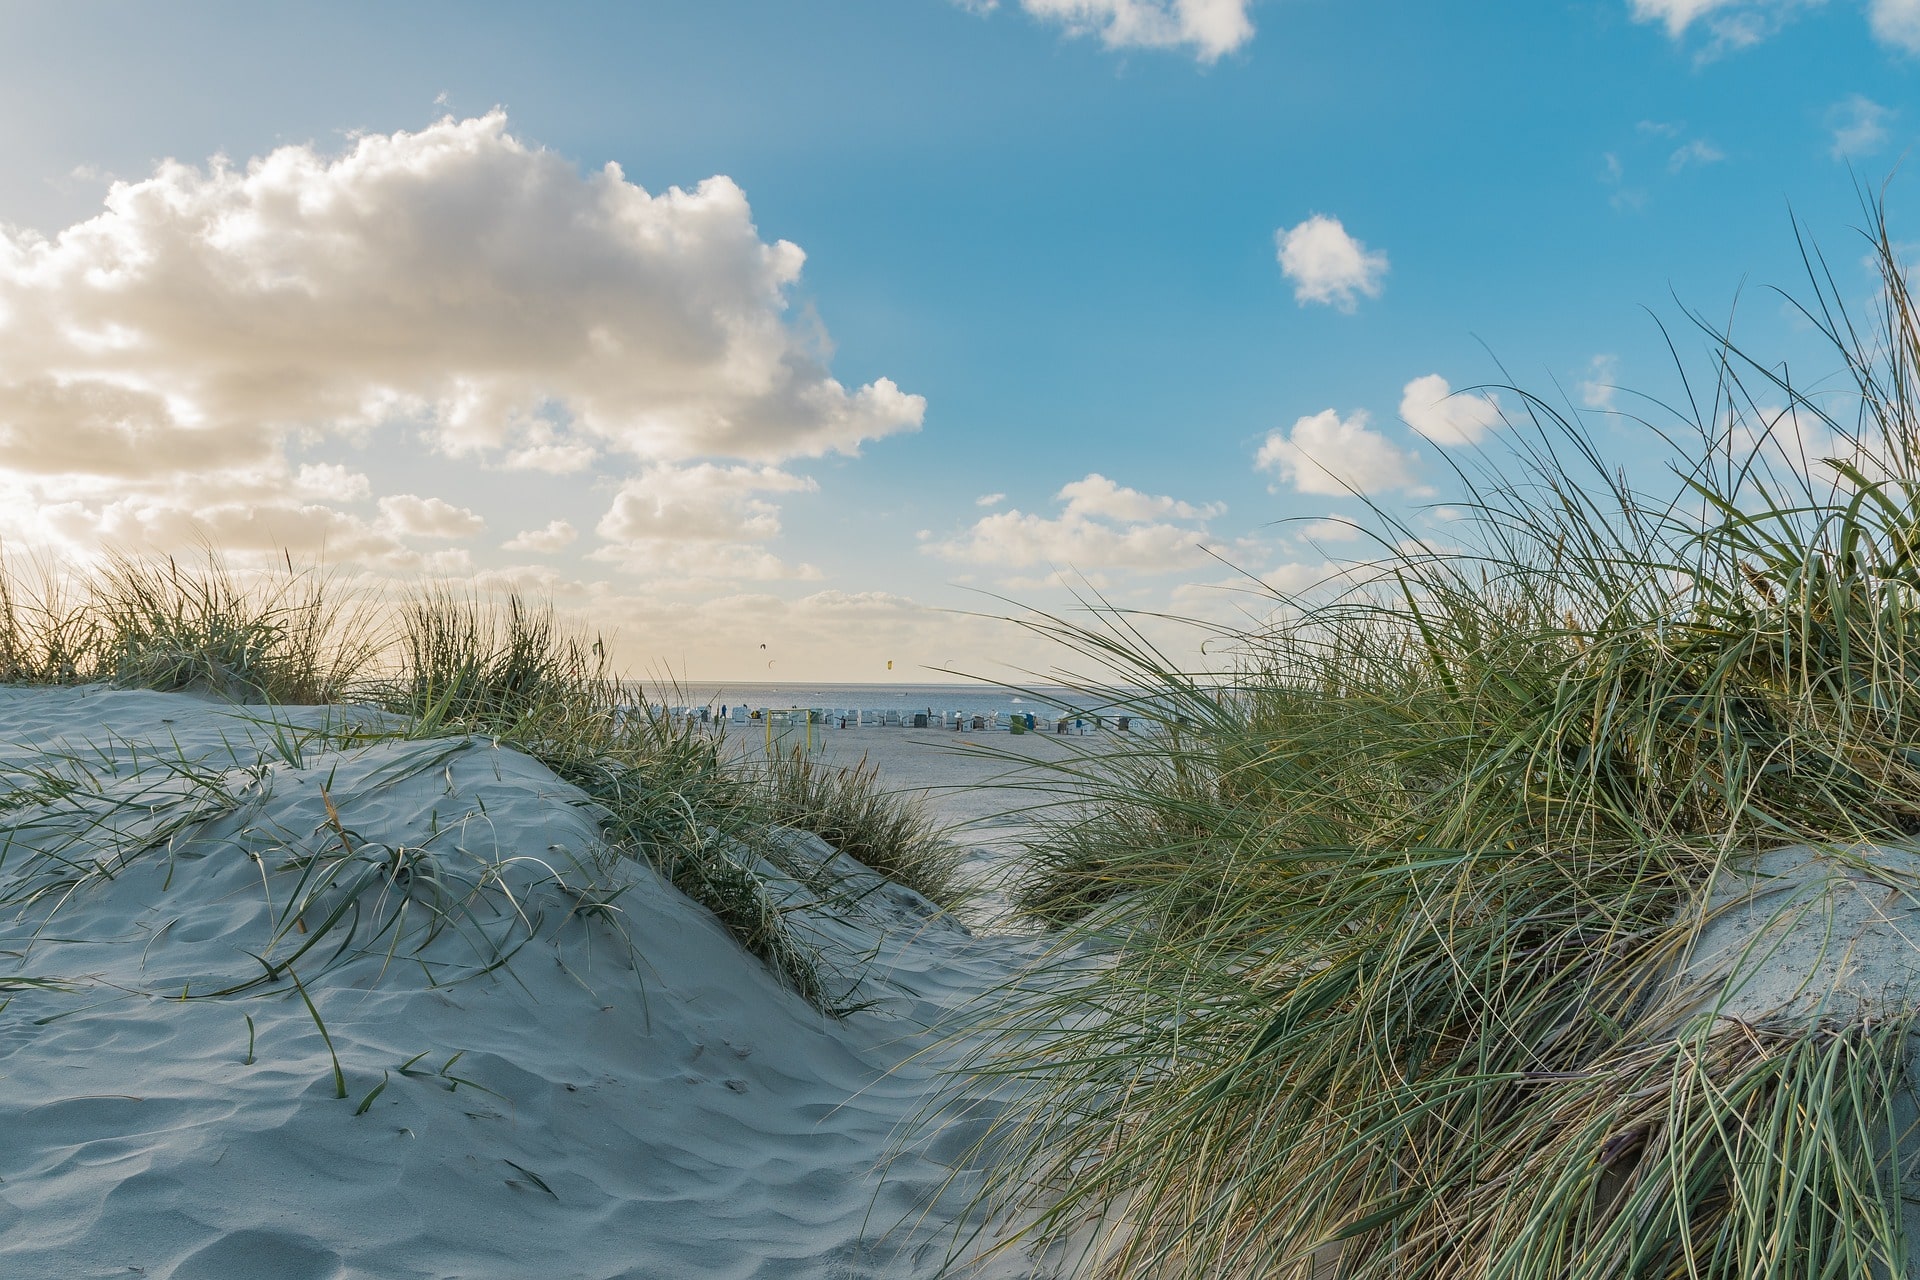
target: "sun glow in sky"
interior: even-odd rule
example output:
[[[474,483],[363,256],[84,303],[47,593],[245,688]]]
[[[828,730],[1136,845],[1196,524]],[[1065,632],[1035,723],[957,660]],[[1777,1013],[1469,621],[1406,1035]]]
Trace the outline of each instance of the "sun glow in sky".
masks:
[[[1560,405],[1627,466],[1655,465],[1680,385],[1659,319],[1697,370],[1706,347],[1681,308],[1697,310],[1806,377],[1835,363],[1777,293],[1803,279],[1793,220],[1826,251],[1843,294],[1870,304],[1860,192],[1885,190],[1895,233],[1920,221],[1920,194],[1898,164],[1920,133],[1920,0],[1514,0],[1474,5],[1326,0],[716,0],[624,6],[15,2],[0,10],[0,546],[78,562],[105,546],[178,552],[211,543],[239,564],[292,554],[402,583],[442,577],[527,589],[614,632],[625,664],[705,680],[765,678],[925,681],[937,667],[993,676],[1053,660],[1016,629],[971,614],[1072,606],[1072,582],[1127,607],[1231,618],[1259,602],[1224,586],[1308,584],[1355,549],[1356,486],[1444,542],[1453,463],[1500,445],[1526,389]]]

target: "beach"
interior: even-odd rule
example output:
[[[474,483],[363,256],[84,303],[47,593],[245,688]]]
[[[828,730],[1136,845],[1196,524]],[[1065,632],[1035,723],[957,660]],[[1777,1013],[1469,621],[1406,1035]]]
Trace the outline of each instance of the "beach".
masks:
[[[943,828],[947,838],[968,851],[962,872],[976,893],[955,907],[955,914],[975,930],[1016,933],[1025,927],[1013,919],[1006,880],[1016,872],[1023,841],[1037,835],[1040,824],[1063,815],[1073,799],[1059,787],[1075,760],[1123,748],[1139,740],[1108,731],[1081,735],[1038,732],[1015,735],[1004,730],[960,731],[949,728],[864,727],[840,729],[835,722],[816,725],[811,739],[814,757],[833,768],[872,767],[884,791],[925,809]],[[762,725],[728,725],[728,740],[744,759],[764,758],[768,743]]]

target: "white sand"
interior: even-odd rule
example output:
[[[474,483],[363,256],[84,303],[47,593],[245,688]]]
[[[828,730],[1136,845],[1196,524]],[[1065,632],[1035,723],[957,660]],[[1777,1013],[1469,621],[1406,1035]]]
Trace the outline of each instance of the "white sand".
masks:
[[[958,1053],[922,1033],[1034,956],[1034,941],[970,935],[897,887],[868,896],[860,919],[799,917],[875,1007],[835,1022],[783,989],[707,915],[643,866],[606,860],[583,796],[527,757],[476,739],[329,747],[315,739],[290,761],[272,743],[298,734],[187,696],[112,691],[0,689],[0,768],[17,788],[47,766],[93,780],[71,795],[0,815],[13,833],[0,864],[0,900],[40,887],[36,900],[0,910],[0,1277],[141,1276],[162,1280],[316,1280],[335,1277],[911,1277],[934,1272],[977,1184],[966,1164],[978,1122],[954,1126],[880,1169],[939,1069]],[[218,996],[294,956],[308,936],[285,913],[312,854],[350,875],[386,876],[395,850],[412,871],[405,887],[382,878],[363,904],[415,904],[405,929],[380,933],[366,910],[355,947],[336,955],[337,932],[293,962],[338,1052],[347,1098],[337,1099],[328,1045],[289,981]],[[455,923],[428,940],[418,926],[428,901],[465,904]],[[1001,1254],[985,1274],[1038,1275],[1036,1263]],[[313,709],[280,716],[309,730],[341,715]],[[321,789],[334,801],[354,856],[344,859]],[[302,918],[322,922],[338,890],[317,894]],[[507,966],[485,973],[490,947],[513,951]],[[63,980],[60,991],[21,985],[29,978]]]
[[[1718,1015],[1752,1021],[1777,1016],[1805,1019],[1909,1008],[1920,989],[1920,851],[1867,846],[1823,852],[1805,845],[1771,850],[1735,871],[1727,871],[1713,887],[1705,906],[1710,915],[1678,977],[1701,986],[1710,999],[1703,1007]]]
[[[1750,1023],[1780,1018],[1802,1023],[1827,1018],[1847,1022],[1865,1013],[1905,1017],[1920,994],[1920,850],[1867,845],[1835,850],[1798,845],[1773,849],[1723,874],[1705,897],[1706,919],[1689,954],[1675,968],[1666,994],[1687,1017],[1731,1018]],[[1909,1178],[1920,1165],[1920,1097],[1910,1088],[1895,1097],[1895,1132],[1900,1133],[1899,1161]],[[1920,1205],[1908,1198],[1902,1206],[1907,1247],[1905,1276],[1920,1277]],[[1920,1082],[1920,1037],[1909,1037],[1905,1065],[1909,1083]]]

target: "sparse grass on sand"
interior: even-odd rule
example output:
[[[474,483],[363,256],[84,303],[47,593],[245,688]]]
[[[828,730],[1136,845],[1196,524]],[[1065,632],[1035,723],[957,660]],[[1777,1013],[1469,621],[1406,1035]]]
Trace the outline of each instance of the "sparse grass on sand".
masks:
[[[1670,1277],[1858,1277],[1909,1274],[1902,1210],[1913,1184],[1896,1155],[1914,1114],[1906,1068],[1915,1009],[1833,999],[1820,1017],[1685,1018],[1666,979],[1703,924],[1703,886],[1759,849],[1795,842],[1908,842],[1920,828],[1920,334],[1896,248],[1879,219],[1871,242],[1886,286],[1877,331],[1856,333],[1816,250],[1807,316],[1845,361],[1846,391],[1811,394],[1701,324],[1717,355],[1713,379],[1679,410],[1651,407],[1682,460],[1667,490],[1636,490],[1576,425],[1540,399],[1503,436],[1511,453],[1461,477],[1472,496],[1440,549],[1378,511],[1377,555],[1329,590],[1276,600],[1275,624],[1232,634],[1242,668],[1226,680],[1177,670],[1124,614],[1044,628],[1116,678],[1084,689],[1088,705],[1118,704],[1162,726],[1130,752],[1072,762],[1072,786],[1092,804],[1040,842],[1023,905],[1043,921],[1111,949],[1109,966],[1071,982],[1027,984],[996,1011],[997,1038],[972,1066],[1023,1091],[987,1142],[1009,1153],[994,1196],[1029,1236],[1087,1242],[1086,1271],[1105,1276],[1652,1280]]]
[[[765,774],[765,796],[769,815],[780,824],[818,835],[834,848],[937,903],[950,906],[964,896],[961,869],[963,850],[948,840],[926,810],[891,792],[880,780],[878,767],[864,759],[854,766],[837,766],[797,751],[771,760]]]
[[[0,682],[19,684],[107,683],[267,704],[369,703],[398,717],[387,730],[356,729],[355,738],[484,735],[524,751],[599,802],[602,828],[615,851],[646,859],[683,891],[713,912],[740,942],[808,1000],[831,1011],[848,995],[857,975],[833,975],[786,921],[795,887],[825,882],[804,848],[777,836],[778,825],[838,835],[861,846],[848,851],[936,898],[954,888],[954,854],[910,807],[883,795],[871,771],[816,771],[804,763],[765,769],[742,764],[708,728],[651,709],[659,695],[609,673],[602,642],[568,630],[548,606],[430,587],[383,611],[354,598],[327,574],[298,570],[241,576],[211,552],[202,566],[115,556],[92,574],[0,569]],[[355,892],[379,889],[371,876]]]

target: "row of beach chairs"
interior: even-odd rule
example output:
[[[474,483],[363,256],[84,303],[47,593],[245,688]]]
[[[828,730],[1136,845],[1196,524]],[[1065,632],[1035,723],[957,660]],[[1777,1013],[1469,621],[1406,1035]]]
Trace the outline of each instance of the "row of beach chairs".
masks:
[[[1132,717],[1064,716],[994,712],[979,714],[962,711],[903,711],[895,709],[813,708],[808,710],[813,723],[831,729],[882,728],[934,728],[966,732],[1002,731],[1083,735],[1104,729],[1130,733]],[[654,715],[664,714],[676,725],[692,723],[717,727],[722,720],[717,707],[657,706],[650,709]],[[758,723],[759,711],[742,705],[728,707],[726,719],[738,727]]]

